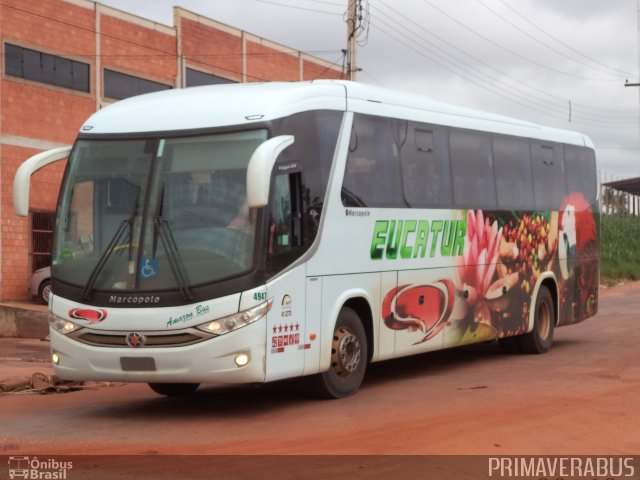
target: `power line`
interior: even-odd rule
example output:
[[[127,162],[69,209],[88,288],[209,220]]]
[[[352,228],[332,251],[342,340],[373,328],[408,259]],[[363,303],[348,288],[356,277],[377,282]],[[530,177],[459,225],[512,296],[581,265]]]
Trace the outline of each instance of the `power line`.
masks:
[[[384,18],[392,21],[397,24],[402,31],[390,25],[384,21],[381,22],[405,38],[408,32],[426,43],[417,42],[424,51],[431,51],[431,54],[461,70],[474,76],[477,80],[489,83],[493,86],[497,83],[504,83],[506,88],[516,91],[519,98],[522,93],[525,97],[523,101],[527,101],[543,108],[552,108],[557,113],[562,113],[565,120],[567,111],[565,107],[567,100],[551,95],[544,91],[517,79],[472,56],[441,37],[430,31],[387,4],[380,2],[393,13],[414,25],[424,32],[458,52],[466,58],[461,60],[452,55],[397,20],[391,15],[376,8]],[[473,66],[472,62],[477,62],[488,69],[514,81],[517,85],[513,86],[506,84],[502,78],[491,75]],[[605,117],[607,122],[618,120],[631,120],[631,118],[617,118],[610,116],[602,116],[584,112],[577,116],[594,121]],[[552,102],[538,97],[533,96],[521,87],[522,85],[562,101],[561,105]],[[594,120],[588,117],[596,117]]]
[[[363,47],[368,43],[370,22],[370,10],[369,0],[353,0],[355,11],[353,12],[345,11],[343,15],[343,21],[348,24],[349,38],[355,37],[358,46]],[[353,19],[350,18],[350,14],[353,14]]]
[[[382,28],[381,24],[376,22],[378,30],[416,53],[456,75],[496,95],[529,109],[560,120],[566,121],[566,116],[560,116],[558,110],[550,111],[549,105],[543,104],[533,101],[528,97],[522,98],[517,94],[506,91],[499,91],[493,88],[494,84],[489,80],[476,77],[462,67],[455,65],[452,67],[442,62],[448,59],[443,59],[441,55],[435,54],[436,58],[433,57],[434,53],[428,54],[428,49],[424,48],[420,49]],[[577,123],[605,128],[623,128],[622,125],[615,126],[608,124],[596,123],[583,120],[574,122]],[[382,21],[382,24],[404,37],[404,32],[401,32]]]
[[[620,74],[631,77],[636,77],[637,75],[617,69],[599,61],[581,52],[537,25],[525,16],[503,0],[497,0],[523,20],[542,33],[566,48],[580,56],[594,63]]]
[[[478,32],[438,7],[428,0],[423,0],[423,2],[429,5],[434,9],[468,31],[515,57],[550,71],[567,76],[584,80],[599,82],[619,82],[619,79],[605,79],[589,77],[568,72],[546,65],[524,56],[508,48]]]
[[[344,56],[341,52],[341,54],[334,62],[329,65],[321,72],[318,75],[313,78],[313,80],[316,80],[320,78],[328,71],[334,66],[336,66],[344,57]],[[344,74],[344,70],[342,70],[341,73],[340,78],[343,78]]]
[[[447,70],[455,75],[468,81],[503,98],[514,102],[529,109],[551,116],[548,111],[533,107],[517,99],[510,98],[487,86],[479,83],[471,77],[457,71],[438,60],[428,56],[424,50],[420,50],[387,31],[379,25],[377,22],[372,24],[377,26],[379,31],[391,38],[397,42],[412,50],[419,55]]]
[[[283,7],[293,9],[313,12],[322,14],[338,16],[342,16],[342,13],[331,12],[327,11],[303,7],[286,4],[269,0],[251,0],[251,1]]]
[[[329,1],[321,0],[306,0],[308,1],[320,4],[330,5],[332,6],[336,6],[344,8],[344,4],[342,3],[333,2]]]
[[[533,40],[553,52],[569,60],[579,64],[595,71],[609,75],[611,75],[611,73],[592,66],[561,51],[537,38],[511,21],[489,6],[482,0],[477,0],[475,1],[498,18],[527,37]],[[624,72],[615,72],[618,74],[629,76],[629,74]]]
[[[362,70],[359,72],[371,78],[374,82],[375,83],[383,87],[385,87],[385,85],[377,78],[370,72],[367,70]]]

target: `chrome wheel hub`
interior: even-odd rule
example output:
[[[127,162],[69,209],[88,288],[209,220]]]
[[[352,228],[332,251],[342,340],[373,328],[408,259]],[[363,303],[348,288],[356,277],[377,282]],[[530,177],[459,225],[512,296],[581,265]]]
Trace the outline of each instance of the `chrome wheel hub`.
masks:
[[[347,327],[341,327],[334,333],[332,349],[332,368],[337,375],[345,377],[357,370],[361,362],[361,347],[358,339]]]

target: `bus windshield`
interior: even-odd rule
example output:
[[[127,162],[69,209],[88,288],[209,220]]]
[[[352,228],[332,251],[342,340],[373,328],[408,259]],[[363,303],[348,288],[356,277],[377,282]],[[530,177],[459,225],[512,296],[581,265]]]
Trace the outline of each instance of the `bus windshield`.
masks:
[[[247,207],[246,172],[252,153],[267,137],[266,129],[242,132],[165,138],[160,137],[119,140],[82,139],[77,142],[70,158],[58,206],[53,262],[53,276],[59,280],[84,287],[85,297],[93,290],[146,291],[179,289],[188,292],[189,287],[213,282],[238,275],[254,268],[255,213]]]

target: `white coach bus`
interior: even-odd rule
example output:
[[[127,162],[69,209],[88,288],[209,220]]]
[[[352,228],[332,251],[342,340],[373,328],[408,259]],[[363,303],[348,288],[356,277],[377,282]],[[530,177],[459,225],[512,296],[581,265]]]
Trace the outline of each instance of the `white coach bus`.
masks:
[[[222,85],[153,93],[118,102],[92,115],[81,128],[75,146],[34,155],[21,166],[14,181],[14,205],[18,215],[28,215],[30,174],[48,163],[69,157],[57,207],[50,302],[51,350],[56,373],[61,379],[145,382],[162,395],[194,392],[200,383],[220,384],[266,382],[312,374],[325,396],[337,398],[354,393],[362,382],[368,363],[493,339],[510,352],[541,353],[550,349],[555,327],[581,321],[597,312],[599,269],[599,221],[594,150],[591,141],[583,135],[435,102],[431,99],[343,81]]]

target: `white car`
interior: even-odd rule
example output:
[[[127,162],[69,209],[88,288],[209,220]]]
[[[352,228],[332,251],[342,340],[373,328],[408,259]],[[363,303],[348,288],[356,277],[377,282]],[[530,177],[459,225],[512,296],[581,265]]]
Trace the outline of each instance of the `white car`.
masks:
[[[39,300],[42,304],[48,304],[51,287],[51,267],[45,267],[35,271],[32,275],[29,288],[31,295]]]

